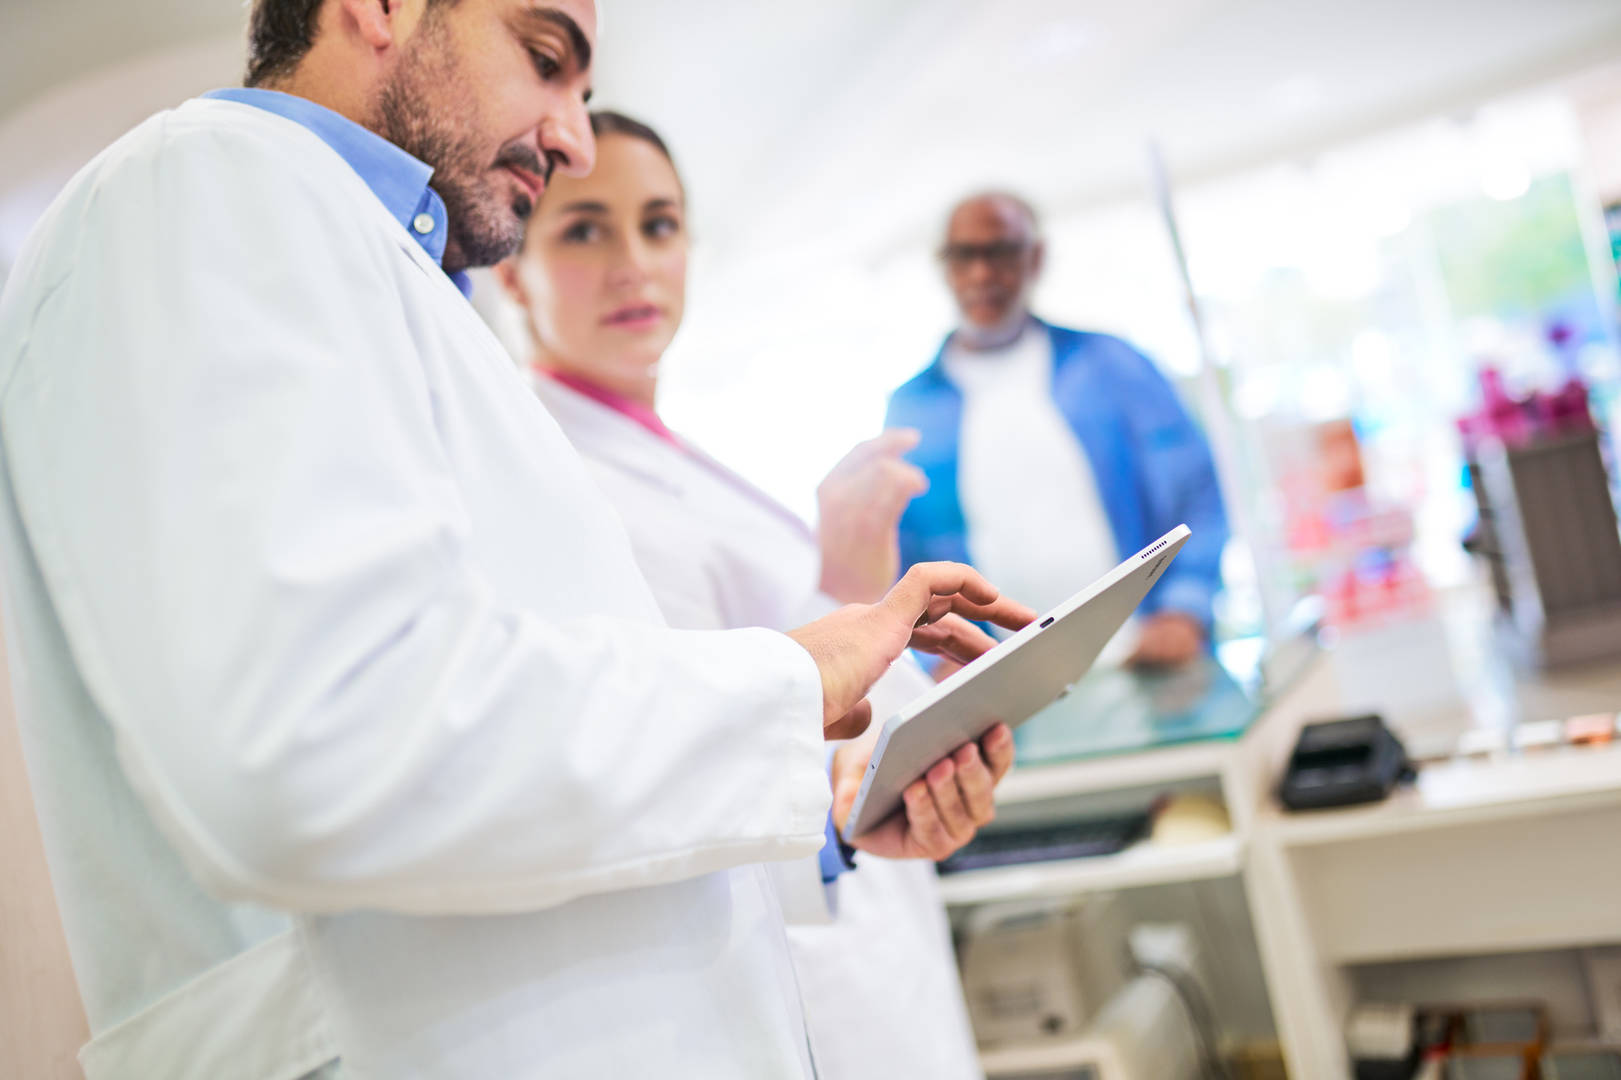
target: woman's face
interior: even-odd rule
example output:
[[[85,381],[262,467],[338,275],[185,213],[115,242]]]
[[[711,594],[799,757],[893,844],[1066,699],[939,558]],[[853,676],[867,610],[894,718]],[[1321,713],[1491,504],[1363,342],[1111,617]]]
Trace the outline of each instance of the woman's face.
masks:
[[[688,245],[683,192],[673,166],[653,145],[636,137],[614,133],[599,139],[595,169],[583,179],[556,174],[531,218],[517,264],[502,277],[515,298],[526,307],[537,336],[541,362],[639,398],[649,395],[658,360],[671,341],[683,316]]]

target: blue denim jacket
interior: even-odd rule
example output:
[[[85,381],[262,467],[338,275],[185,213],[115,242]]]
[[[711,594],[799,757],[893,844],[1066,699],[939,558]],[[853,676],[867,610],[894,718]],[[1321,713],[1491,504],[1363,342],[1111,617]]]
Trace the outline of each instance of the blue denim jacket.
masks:
[[[1220,586],[1220,559],[1229,531],[1209,445],[1168,382],[1147,358],[1117,337],[1040,324],[1051,336],[1054,361],[1053,392],[1057,406],[1086,451],[1122,560],[1182,522],[1193,530],[1190,540],[1142,605],[1143,612],[1174,611],[1190,614],[1210,628],[1214,595]],[[891,395],[886,425],[918,428],[923,438],[909,458],[926,473],[930,489],[911,503],[899,523],[902,567],[923,561],[947,560],[972,562],[958,487],[959,441],[963,398],[943,369],[944,343],[931,365]],[[1033,498],[1041,478],[1030,477]]]

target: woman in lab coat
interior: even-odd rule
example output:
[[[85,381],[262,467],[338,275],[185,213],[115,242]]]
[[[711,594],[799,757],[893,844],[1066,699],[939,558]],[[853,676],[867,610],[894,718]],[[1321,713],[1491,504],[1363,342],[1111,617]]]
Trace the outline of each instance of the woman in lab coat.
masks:
[[[534,212],[523,251],[496,271],[527,317],[536,390],[625,519],[636,557],[668,621],[678,628],[788,627],[844,603],[869,601],[882,593],[899,569],[895,524],[907,502],[924,488],[921,475],[900,457],[916,440],[912,432],[889,432],[857,447],[838,464],[819,488],[820,528],[814,533],[790,512],[662,424],[655,407],[657,365],[682,318],[687,250],[683,187],[663,143],[649,128],[613,113],[594,114],[598,163],[588,178],[558,178]],[[778,877],[818,1073],[825,1080],[980,1077],[933,868],[924,858],[904,861],[862,855],[854,871],[838,877],[831,922],[808,898],[821,896],[815,865],[800,866],[798,883]],[[897,666],[873,694],[876,717],[931,685],[919,668]],[[846,810],[860,780],[837,754],[832,765],[836,805]],[[942,845],[954,849],[970,837],[956,835]]]

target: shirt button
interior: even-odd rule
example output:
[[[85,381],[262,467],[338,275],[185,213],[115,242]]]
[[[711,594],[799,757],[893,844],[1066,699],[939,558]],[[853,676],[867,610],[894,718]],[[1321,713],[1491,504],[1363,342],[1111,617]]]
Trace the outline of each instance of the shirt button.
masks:
[[[426,235],[434,230],[436,223],[434,217],[429,213],[423,212],[416,215],[412,222],[412,227],[417,233]]]

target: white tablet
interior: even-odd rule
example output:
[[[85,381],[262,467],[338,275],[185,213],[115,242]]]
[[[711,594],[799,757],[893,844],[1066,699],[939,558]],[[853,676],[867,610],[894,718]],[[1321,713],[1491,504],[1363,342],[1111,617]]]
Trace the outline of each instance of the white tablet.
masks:
[[[1101,578],[916,699],[885,723],[843,833],[848,841],[872,829],[900,807],[903,790],[937,762],[1001,722],[1015,727],[1060,697],[1089,670],[1099,653],[1134,611],[1191,534],[1183,524],[1128,559]]]

